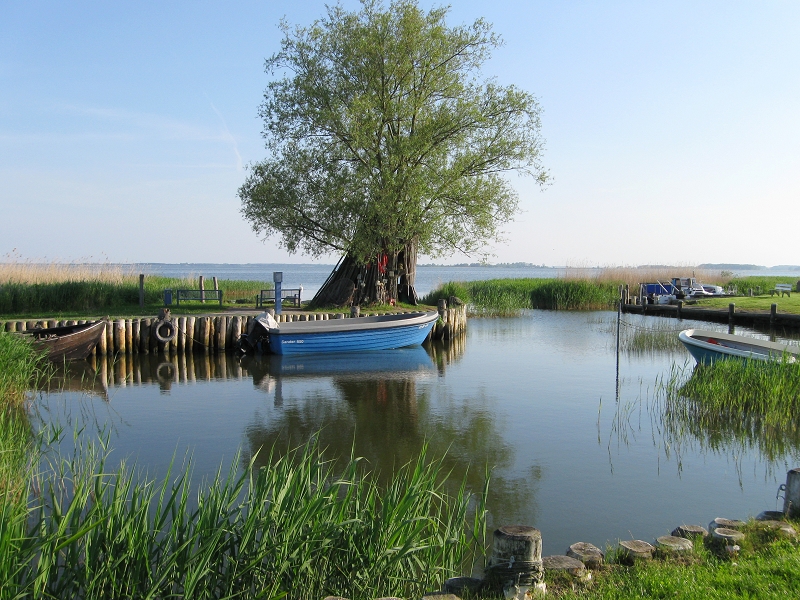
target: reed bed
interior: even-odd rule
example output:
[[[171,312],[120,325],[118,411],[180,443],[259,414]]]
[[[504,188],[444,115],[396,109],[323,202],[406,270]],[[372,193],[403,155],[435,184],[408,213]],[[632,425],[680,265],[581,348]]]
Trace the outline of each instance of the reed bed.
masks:
[[[439,299],[456,296],[467,303],[473,313],[491,315],[510,315],[525,309],[533,308],[559,310],[605,310],[613,307],[619,298],[618,283],[597,282],[589,279],[546,279],[520,278],[446,283],[423,298],[422,303],[435,305]]]
[[[5,333],[0,333],[0,513],[0,520],[11,516],[5,513],[11,511],[24,496],[26,485],[26,475],[32,439],[32,431],[24,403],[27,390],[40,379],[47,376],[48,370],[42,355],[36,352],[24,338]]]
[[[712,451],[735,456],[746,450],[755,449],[771,463],[800,453],[800,364],[786,361],[722,360],[707,366],[675,365],[656,385],[656,398],[661,416],[660,427],[664,436],[676,452],[680,452],[680,447],[693,439]]]
[[[43,274],[50,275],[50,271],[37,272],[27,281],[16,275],[3,280],[0,276],[0,314],[12,315],[39,314],[55,315],[70,312],[88,313],[135,309],[139,308],[139,274],[108,273],[108,279],[96,274],[80,279],[67,277],[82,274],[68,269],[66,273],[56,274],[48,281]],[[146,275],[144,282],[145,304],[149,312],[163,305],[165,289],[199,289],[199,279],[195,277],[179,278],[169,278],[151,275]],[[273,284],[259,281],[219,280],[218,284],[223,293],[223,298],[227,303],[245,299],[255,303],[255,298],[261,289],[271,288]],[[205,283],[205,289],[213,289],[208,278]]]
[[[730,280],[730,276],[716,270],[700,269],[690,266],[646,266],[638,267],[610,266],[597,269],[568,269],[563,278],[567,280],[586,280],[617,285],[628,285],[631,290],[638,290],[639,283],[660,281],[665,282],[677,277],[694,277],[702,283],[726,286]]]
[[[10,406],[19,407],[22,403],[29,386],[35,384],[35,379],[46,376],[47,367],[42,355],[34,350],[30,343],[26,338],[0,331],[0,407]]]
[[[457,573],[473,552],[483,552],[485,490],[475,500],[463,484],[453,496],[443,491],[447,476],[440,460],[429,460],[424,450],[416,461],[401,467],[384,487],[359,459],[351,458],[342,468],[324,459],[315,438],[307,444],[278,457],[271,455],[262,469],[239,469],[236,460],[227,475],[219,473],[193,499],[189,469],[154,482],[125,465],[109,473],[101,445],[80,445],[75,458],[55,462],[32,482],[33,495],[24,512],[5,510],[0,526],[0,586],[1,597],[110,598],[319,598],[334,594],[358,600],[390,596],[418,597],[430,589],[438,589],[445,578]]]
[[[657,319],[626,314],[621,317],[619,351],[634,355],[658,353],[671,353],[682,350],[683,346],[678,337],[679,332],[686,326],[678,326],[674,320]],[[612,343],[616,346],[617,326],[617,317],[609,315],[589,321],[598,325],[598,330],[611,335]]]

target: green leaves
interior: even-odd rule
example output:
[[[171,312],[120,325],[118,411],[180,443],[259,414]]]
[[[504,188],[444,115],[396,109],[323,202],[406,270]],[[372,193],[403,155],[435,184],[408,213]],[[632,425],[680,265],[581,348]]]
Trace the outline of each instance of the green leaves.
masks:
[[[253,473],[253,462],[240,471],[236,459],[226,477],[219,473],[192,498],[188,467],[173,480],[172,467],[160,486],[124,466],[110,473],[105,470],[105,455],[92,445],[81,446],[72,461],[60,460],[34,481],[44,493],[21,502],[0,504],[0,597],[149,597],[235,598],[316,598],[337,594],[355,599],[388,596],[414,597],[436,587],[458,571],[471,551],[477,551],[485,524],[485,488],[477,502],[479,513],[467,518],[473,497],[463,483],[454,497],[446,494],[442,460],[429,460],[424,449],[418,459],[400,468],[385,486],[357,457],[340,466],[324,459],[315,437],[304,446],[277,456],[273,451],[262,469]]]
[[[260,110],[269,157],[253,167],[239,193],[245,218],[264,236],[278,235],[286,249],[315,255],[336,250],[367,260],[380,252],[397,252],[414,239],[422,252],[433,255],[474,251],[498,235],[500,226],[511,219],[517,208],[517,195],[502,175],[510,171],[532,174],[543,184],[548,175],[541,165],[540,109],[533,96],[514,87],[481,80],[480,68],[502,41],[482,19],[470,25],[447,27],[447,9],[421,10],[414,1],[398,0],[385,7],[373,0],[363,0],[360,12],[348,12],[339,5],[329,7],[327,15],[308,27],[291,29],[284,22],[282,50],[267,60],[267,70],[277,77],[268,84]]]

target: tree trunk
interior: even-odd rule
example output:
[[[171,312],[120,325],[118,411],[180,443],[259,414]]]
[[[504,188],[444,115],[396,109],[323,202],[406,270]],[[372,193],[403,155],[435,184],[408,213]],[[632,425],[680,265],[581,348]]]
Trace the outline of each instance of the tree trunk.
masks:
[[[348,253],[342,258],[311,301],[311,307],[336,306],[348,306],[378,304],[389,304],[392,299],[417,305],[417,296],[414,286],[416,267],[416,243],[410,242],[401,253],[393,255],[388,253],[378,257],[368,265],[361,264]]]

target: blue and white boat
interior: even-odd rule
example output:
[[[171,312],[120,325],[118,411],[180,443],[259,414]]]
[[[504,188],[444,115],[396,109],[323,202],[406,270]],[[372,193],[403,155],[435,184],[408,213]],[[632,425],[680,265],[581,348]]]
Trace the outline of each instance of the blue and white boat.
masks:
[[[404,313],[388,315],[314,321],[298,321],[278,323],[273,319],[260,316],[257,320],[266,331],[268,338],[268,346],[271,353],[284,355],[293,354],[332,352],[345,352],[394,349],[422,344],[425,340],[439,317],[438,311],[421,313]]]
[[[770,360],[785,360],[793,362],[800,358],[800,348],[754,338],[705,330],[689,329],[679,333],[679,339],[699,364],[709,364],[717,360],[734,358],[743,359]]]

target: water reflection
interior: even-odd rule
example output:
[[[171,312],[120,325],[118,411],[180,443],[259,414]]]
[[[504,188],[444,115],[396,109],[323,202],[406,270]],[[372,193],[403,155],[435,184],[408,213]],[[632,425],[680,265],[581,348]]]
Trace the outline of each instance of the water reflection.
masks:
[[[471,489],[480,489],[485,479],[485,465],[502,471],[513,462],[514,452],[490,406],[491,401],[482,394],[444,410],[436,410],[428,387],[448,366],[458,362],[465,346],[460,339],[453,343],[440,343],[426,349],[421,348],[353,355],[293,357],[268,356],[246,360],[246,364],[256,386],[273,399],[274,411],[250,424],[246,429],[246,452],[243,463],[255,458],[255,465],[264,466],[271,448],[283,449],[298,445],[319,432],[320,445],[329,457],[366,456],[369,466],[384,480],[400,465],[415,459],[423,445],[427,444],[433,456],[447,455],[446,466],[453,471],[453,483],[466,478]],[[509,514],[536,510],[534,489],[542,473],[533,466],[525,477],[493,476],[489,504]]]

